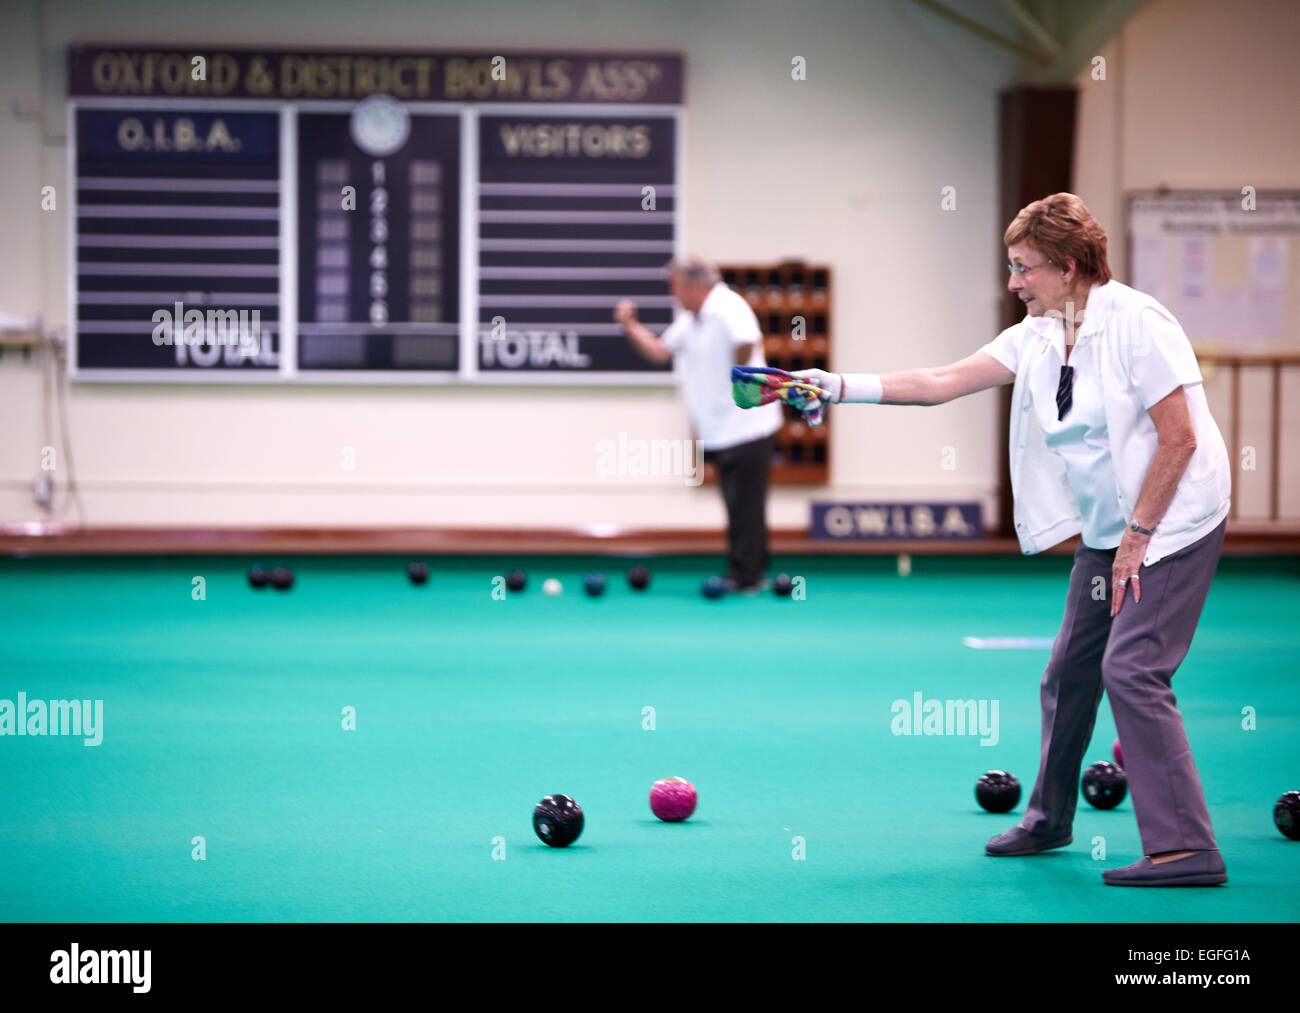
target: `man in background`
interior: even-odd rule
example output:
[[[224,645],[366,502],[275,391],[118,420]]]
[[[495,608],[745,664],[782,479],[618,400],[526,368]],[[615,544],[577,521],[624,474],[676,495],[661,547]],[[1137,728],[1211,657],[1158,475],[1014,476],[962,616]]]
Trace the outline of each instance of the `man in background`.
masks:
[[[766,366],[759,324],[747,301],[720,281],[716,268],[701,259],[689,258],[667,265],[671,294],[684,310],[659,338],[638,321],[636,303],[622,299],[613,314],[639,353],[652,362],[663,363],[681,356],[681,386],[691,420],[707,460],[716,464],[728,517],[728,567],[723,579],[731,591],[754,592],[765,586],[768,555],[766,504],[775,434],[782,424],[781,406],[775,403],[749,410],[738,408],[732,400],[730,374],[732,365]]]

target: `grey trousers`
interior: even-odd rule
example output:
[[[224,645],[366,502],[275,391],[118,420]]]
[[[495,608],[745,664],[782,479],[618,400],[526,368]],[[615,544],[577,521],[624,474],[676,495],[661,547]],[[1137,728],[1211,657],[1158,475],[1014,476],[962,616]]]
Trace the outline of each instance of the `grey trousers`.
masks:
[[[1217,850],[1204,793],[1170,681],[1186,655],[1201,614],[1220,555],[1227,521],[1199,540],[1139,571],[1143,601],[1135,602],[1130,591],[1117,618],[1110,617],[1112,567],[1116,550],[1092,550],[1080,542],[1071,574],[1063,623],[1041,683],[1042,729],[1040,769],[1022,826],[1034,833],[1055,836],[1069,834],[1078,801],[1082,762],[1092,734],[1103,690],[1108,694],[1124,757],[1128,785],[1145,855],[1182,850]],[[1105,598],[1093,599],[1094,577],[1104,577]]]

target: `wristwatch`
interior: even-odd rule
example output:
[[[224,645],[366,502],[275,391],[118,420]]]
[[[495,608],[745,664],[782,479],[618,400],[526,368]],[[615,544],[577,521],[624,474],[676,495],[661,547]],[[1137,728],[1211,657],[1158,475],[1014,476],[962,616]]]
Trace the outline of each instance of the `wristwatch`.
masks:
[[[1131,520],[1129,527],[1129,530],[1142,535],[1149,537],[1153,535],[1153,530],[1145,528],[1139,525],[1136,520]]]

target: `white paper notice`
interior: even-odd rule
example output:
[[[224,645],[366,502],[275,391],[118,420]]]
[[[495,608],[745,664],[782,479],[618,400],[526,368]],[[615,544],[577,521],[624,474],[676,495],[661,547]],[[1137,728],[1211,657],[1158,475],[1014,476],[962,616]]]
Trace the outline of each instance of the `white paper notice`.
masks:
[[[1249,284],[1245,321],[1249,343],[1255,351],[1275,347],[1285,339],[1286,282],[1289,266],[1287,242],[1280,237],[1251,237],[1249,245]]]
[[[1289,264],[1287,243],[1280,237],[1269,236],[1265,237],[1252,237],[1249,242],[1249,275],[1252,285],[1258,289],[1284,289]]]
[[[1254,337],[1247,326],[1246,317],[1247,292],[1244,285],[1217,285],[1210,288],[1210,314],[1213,337],[1230,339],[1234,345],[1238,346]]]
[[[1165,259],[1166,247],[1163,239],[1159,236],[1140,236],[1134,240],[1132,272],[1133,287],[1149,295],[1162,304],[1166,304],[1168,298]]]
[[[1178,295],[1177,316],[1187,335],[1192,340],[1218,337],[1216,326],[1222,319],[1221,313],[1216,313],[1216,300],[1212,299],[1209,285],[1212,271],[1213,253],[1210,238],[1205,236],[1186,236],[1181,239],[1179,253]]]

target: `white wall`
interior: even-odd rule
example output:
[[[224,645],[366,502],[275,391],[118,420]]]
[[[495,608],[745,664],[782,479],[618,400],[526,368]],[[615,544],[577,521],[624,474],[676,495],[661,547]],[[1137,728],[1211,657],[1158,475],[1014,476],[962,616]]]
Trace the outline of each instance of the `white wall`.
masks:
[[[65,48],[72,43],[179,44],[198,41],[285,47],[679,50],[686,60],[686,237],[689,248],[721,261],[803,257],[835,267],[834,368],[880,372],[947,362],[970,353],[995,333],[1000,261],[996,151],[996,94],[1010,81],[1014,59],[911,3],[579,0],[450,0],[440,3],[177,3],[129,0],[110,5],[9,0],[0,16],[0,151],[4,152],[0,210],[6,234],[0,310],[66,320],[66,220],[37,206],[40,185],[67,186],[64,122]],[[673,484],[614,486],[596,474],[596,443],[623,433],[645,439],[686,438],[685,413],[668,390],[120,386],[76,384],[68,389],[69,430],[89,524],[262,525],[717,526],[724,516],[716,490]],[[997,459],[996,394],[987,392],[941,408],[837,409],[832,464],[836,496],[979,498],[993,511]],[[0,523],[43,519],[29,492],[47,434],[38,369],[9,353],[0,368]],[[773,525],[803,527],[812,490],[778,489],[772,500]],[[45,130],[12,115],[15,100],[41,108]],[[790,80],[793,55],[808,58],[808,81]],[[940,210],[940,188],[957,187],[957,211]],[[996,18],[997,5],[971,0],[962,8]],[[356,472],[342,469],[343,447],[356,448]],[[942,469],[944,447],[955,448],[957,469]]]
[[[1130,19],[1118,36],[1100,51],[1108,63],[1104,82],[1081,73],[1074,187],[1109,234],[1111,265],[1121,280],[1129,278],[1122,201],[1125,192],[1166,186],[1175,189],[1300,189],[1300,118],[1294,105],[1300,92],[1300,5],[1291,0],[1153,0]],[[1256,447],[1257,470],[1234,470],[1235,496],[1242,519],[1268,515],[1272,400],[1269,370],[1261,368],[1243,371],[1241,440],[1229,453],[1240,463],[1242,447]],[[1286,370],[1282,393],[1282,458],[1292,462],[1281,471],[1281,515],[1300,517],[1300,414],[1291,409],[1300,395],[1300,369]],[[1207,397],[1225,439],[1230,442],[1231,386],[1227,369],[1205,368]]]

